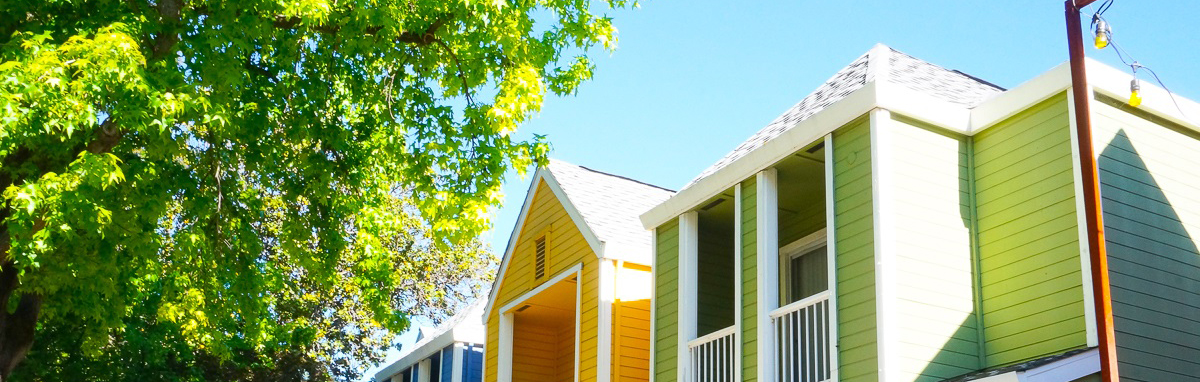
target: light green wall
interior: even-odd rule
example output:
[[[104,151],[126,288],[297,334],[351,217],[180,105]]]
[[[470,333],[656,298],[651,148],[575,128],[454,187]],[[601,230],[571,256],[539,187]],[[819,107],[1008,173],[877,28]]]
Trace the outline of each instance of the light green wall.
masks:
[[[734,240],[731,210],[726,210],[726,214],[722,216],[705,211],[698,212],[698,220],[697,299],[697,336],[702,336],[734,325],[736,316]],[[732,205],[733,201],[726,201],[727,205]],[[719,219],[729,219],[722,223]]]
[[[985,367],[1002,365],[1085,346],[1086,340],[1079,239],[1074,193],[1070,136],[1066,95],[1062,93],[1038,104],[974,136],[974,154],[979,260],[985,346]]]
[[[674,382],[677,378],[676,367],[677,363],[678,335],[677,321],[678,315],[678,225],[677,220],[672,220],[656,228],[656,264],[654,264],[655,284],[655,310],[654,325],[655,329],[653,371],[656,382]]]
[[[894,240],[885,249],[895,261],[895,300],[890,305],[897,309],[889,318],[895,321],[896,341],[889,376],[904,381],[939,381],[977,370],[981,367],[978,327],[975,313],[972,248],[972,222],[969,183],[968,144],[964,136],[944,132],[912,120],[894,116],[887,129],[889,148],[880,160],[888,161],[892,174],[883,191],[886,196]]]
[[[1200,145],[1196,133],[1124,105],[1119,101],[1093,102],[1094,141],[1099,158],[1101,187],[1120,376],[1122,381],[1200,381],[1200,251],[1192,234],[1200,231]]]
[[[864,118],[836,131],[833,138],[834,173],[835,237],[837,272],[839,356],[839,373],[841,381],[878,381],[878,370],[874,260],[871,164],[869,122]]]
[[[757,202],[757,186],[754,177],[742,182],[742,217],[741,237],[742,253],[742,312],[741,316],[743,328],[742,337],[743,341],[742,346],[743,351],[742,376],[744,381],[757,381],[757,308]]]

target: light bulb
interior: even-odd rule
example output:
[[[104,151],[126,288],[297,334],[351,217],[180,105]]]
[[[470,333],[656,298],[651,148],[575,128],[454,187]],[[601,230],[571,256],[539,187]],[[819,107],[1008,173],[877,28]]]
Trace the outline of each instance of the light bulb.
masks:
[[[1136,78],[1131,81],[1131,93],[1128,104],[1132,107],[1138,107],[1142,102],[1142,98],[1140,95],[1140,86],[1139,82]]]
[[[1101,19],[1095,19],[1095,39],[1094,44],[1097,49],[1103,49],[1109,45],[1111,30],[1107,23]]]

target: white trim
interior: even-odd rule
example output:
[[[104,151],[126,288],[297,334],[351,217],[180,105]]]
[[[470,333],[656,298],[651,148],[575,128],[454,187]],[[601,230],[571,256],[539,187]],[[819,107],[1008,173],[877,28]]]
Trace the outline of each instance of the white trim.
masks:
[[[1183,126],[1194,131],[1200,132],[1200,104],[1175,93],[1174,99],[1179,104],[1177,109],[1168,92],[1157,85],[1143,75],[1140,82],[1142,102],[1138,109],[1145,111]],[[1085,60],[1088,77],[1088,82],[1095,92],[1121,100],[1127,100],[1130,93],[1130,81],[1134,78],[1131,74],[1119,69],[1114,68],[1089,58]],[[1186,115],[1180,113],[1181,108]]]
[[[698,335],[697,320],[698,293],[697,289],[698,249],[698,212],[690,211],[679,215],[679,232],[678,299],[677,324],[678,328],[677,341],[677,382],[692,382],[687,378],[690,374],[689,363],[684,361],[689,359],[689,352],[688,343]]]
[[[582,304],[582,286],[583,282],[582,269],[576,271],[576,291],[575,332],[574,336],[575,340],[575,359],[573,372],[574,382],[579,382],[581,374],[581,326]],[[582,268],[582,263],[576,266]]]
[[[1069,63],[1064,62],[1024,83],[980,104],[971,110],[971,135],[975,134],[1010,118],[1031,106],[1050,98],[1070,88],[1072,83]]]
[[[774,319],[807,307],[811,306],[828,299],[830,295],[828,290],[826,290],[800,300],[788,304],[782,307],[777,308],[770,313],[770,317]]]
[[[540,181],[544,181],[561,205],[598,258],[604,258],[604,243],[600,241],[570,200],[555,178],[552,171],[544,167],[537,170],[528,190],[516,223],[509,239],[492,287],[489,293],[489,298],[484,310],[483,321],[486,325],[498,296],[498,292],[503,285],[503,280],[510,261],[513,255],[519,236],[522,232]]]
[[[735,285],[734,289],[735,295],[735,328],[734,341],[735,345],[734,354],[734,372],[735,380],[739,382],[743,380],[742,360],[744,343],[743,338],[743,281],[742,216],[742,183],[738,182],[734,187],[734,251]]]
[[[1085,316],[1086,344],[1090,347],[1098,346],[1094,294],[1094,287],[1091,274],[1090,247],[1088,239],[1086,211],[1083,189],[1083,182],[1076,117],[1075,101],[1073,92],[1067,92],[1067,102],[1070,136],[1075,206],[1081,270],[1083,302]],[[1094,94],[1089,86],[1087,94]],[[1083,101],[1090,103],[1090,99]]]
[[[875,83],[871,82],[849,94],[844,98],[801,122],[742,157],[701,180],[693,185],[684,189],[640,216],[641,221],[645,227],[655,227],[702,203],[711,197],[729,188],[745,179],[745,174],[756,173],[793,154],[800,148],[819,139],[826,134],[862,116],[871,110],[875,104]]]
[[[650,369],[648,382],[655,382],[657,373],[656,346],[654,346],[657,340],[656,332],[657,322],[657,278],[658,274],[657,261],[657,243],[658,239],[657,232],[657,228],[650,229],[651,237],[651,271],[650,326],[650,338],[649,361]]]
[[[417,378],[417,382],[430,382],[431,372],[431,367],[432,361],[428,358],[422,360],[418,363],[419,367],[417,369],[418,373]]]
[[[599,263],[598,320],[597,347],[596,360],[597,364],[596,371],[596,382],[609,382],[611,378],[612,367],[613,321],[613,304],[615,299],[616,275],[613,260],[601,259]]]
[[[499,310],[500,315],[499,322],[499,335],[497,347],[498,354],[497,363],[498,381],[511,381],[512,377],[513,346],[513,310],[527,300],[546,290],[550,287],[572,276],[576,277],[575,339],[575,369],[574,373],[575,381],[579,381],[580,346],[581,348],[580,329],[582,270],[583,263],[579,263],[557,274],[536,288],[514,299]]]
[[[460,344],[455,344],[452,350],[451,365],[452,369],[450,382],[463,382],[463,365],[466,365],[466,350],[464,344],[458,343]]]
[[[890,130],[891,113],[885,109],[873,109],[870,114],[870,140],[874,237],[875,274],[878,365],[878,381],[886,382],[890,379],[888,374],[891,370],[893,329],[891,327],[894,322],[891,318],[893,311],[893,295],[896,291],[892,287],[894,262],[892,258],[894,248],[890,244],[893,238],[890,214],[891,201],[889,187],[892,187],[889,156],[890,144]]]
[[[730,326],[725,328],[724,328],[705,335],[692,340],[687,343],[689,349],[728,335],[736,333],[736,326]]]
[[[756,206],[757,262],[757,310],[758,381],[773,381],[775,376],[775,355],[774,336],[769,313],[779,306],[778,287],[778,193],[777,186],[778,174],[774,168],[769,168],[756,174],[757,200]]]
[[[1060,382],[1076,380],[1100,372],[1100,361],[1098,349],[1089,350],[1070,357],[1024,371],[1013,371],[997,375],[977,379],[976,382]]]
[[[513,342],[514,320],[513,313],[509,312],[501,312],[499,318],[499,331],[497,347],[497,375],[498,381],[512,381],[512,376],[513,350],[512,351]]]
[[[828,239],[826,235],[828,228],[823,228],[781,247],[778,252],[777,265],[780,296],[783,301],[787,301],[792,299],[790,286],[791,278],[791,261],[798,257],[804,256],[821,247],[827,247]],[[827,285],[825,291],[829,291],[829,285],[832,281],[827,278]],[[827,263],[828,264],[828,249],[826,249]],[[828,265],[825,272],[828,273]]]
[[[828,289],[830,297],[828,317],[829,321],[828,326],[830,350],[830,380],[838,382],[839,343],[837,314],[838,308],[837,301],[836,222],[834,172],[833,134],[831,133],[824,137],[825,149],[825,177],[827,262],[829,270],[828,278],[829,282]]]
[[[876,79],[887,77],[877,72],[866,85],[790,128],[781,134],[642,214],[640,218],[645,227],[657,226],[696,206],[744,179],[746,175],[765,169],[811,142],[831,132],[876,108],[882,108],[966,135],[975,135],[1035,104],[1069,89],[1071,85],[1069,64],[1063,63],[1017,87],[1004,92],[970,109],[935,99],[923,93]],[[1200,103],[1175,95],[1175,99],[1187,115],[1180,114],[1166,91],[1147,81],[1142,81],[1143,102],[1140,109],[1200,132]],[[1086,62],[1089,82],[1097,93],[1121,99],[1128,98],[1130,75],[1089,58]]]

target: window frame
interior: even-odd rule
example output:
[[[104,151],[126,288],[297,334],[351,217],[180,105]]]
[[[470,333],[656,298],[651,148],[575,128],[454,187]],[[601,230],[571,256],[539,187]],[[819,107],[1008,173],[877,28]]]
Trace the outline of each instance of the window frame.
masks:
[[[791,289],[789,285],[791,281],[791,271],[792,261],[797,258],[807,255],[822,247],[826,247],[826,264],[829,265],[829,256],[827,236],[827,228],[823,228],[818,230],[779,248],[778,255],[779,286],[779,306],[786,306],[791,299]],[[830,284],[833,280],[827,280],[825,291],[830,290]],[[828,270],[820,270],[823,272],[828,272]]]

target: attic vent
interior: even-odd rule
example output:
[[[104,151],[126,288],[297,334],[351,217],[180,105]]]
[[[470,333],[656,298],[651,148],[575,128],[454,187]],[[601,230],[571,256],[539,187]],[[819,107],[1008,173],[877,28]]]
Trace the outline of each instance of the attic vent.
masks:
[[[546,241],[544,236],[538,238],[535,242],[535,279],[541,279],[545,277],[546,269]]]

